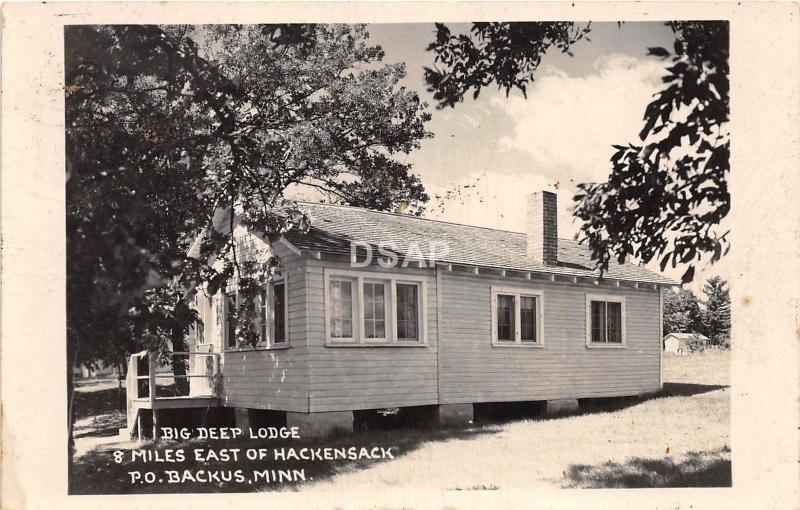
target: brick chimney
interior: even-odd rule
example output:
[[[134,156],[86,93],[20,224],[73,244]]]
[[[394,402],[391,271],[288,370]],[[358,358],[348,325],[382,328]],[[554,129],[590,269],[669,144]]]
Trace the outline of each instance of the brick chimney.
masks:
[[[557,233],[557,194],[546,191],[539,191],[527,196],[527,255],[535,263],[547,265],[556,265],[558,248]]]

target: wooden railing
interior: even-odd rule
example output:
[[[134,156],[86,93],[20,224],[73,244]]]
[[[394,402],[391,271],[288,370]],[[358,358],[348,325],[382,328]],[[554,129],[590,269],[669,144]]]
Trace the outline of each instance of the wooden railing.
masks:
[[[219,371],[219,353],[211,352],[171,352],[166,355],[172,360],[160,363],[156,352],[143,351],[131,355],[128,360],[128,367],[126,379],[127,421],[130,432],[136,418],[137,408],[143,407],[153,409],[154,430],[156,426],[158,401],[167,399],[196,398],[200,397],[213,398],[218,396],[216,392],[217,378]],[[159,396],[159,380],[167,380],[172,383],[161,387],[162,389],[171,388],[173,395],[163,394]],[[177,381],[188,380],[188,391],[182,391]],[[175,362],[183,364],[183,373],[175,373]],[[144,401],[149,405],[141,406],[134,403]],[[188,362],[175,360],[186,356]],[[142,365],[146,368],[146,373],[142,374],[140,369]],[[141,429],[138,436],[141,437]]]

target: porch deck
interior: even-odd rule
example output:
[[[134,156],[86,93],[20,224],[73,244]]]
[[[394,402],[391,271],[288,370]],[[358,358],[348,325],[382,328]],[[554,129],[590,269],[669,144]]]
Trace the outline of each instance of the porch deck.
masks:
[[[218,398],[211,396],[173,396],[171,397],[157,397],[153,402],[148,398],[138,398],[133,401],[133,404],[140,409],[167,409],[186,408],[209,407],[218,407]]]
[[[158,411],[166,409],[183,409],[217,407],[219,403],[215,389],[217,378],[219,374],[219,354],[211,352],[170,352],[171,361],[167,362],[158,359],[155,353],[144,351],[129,356],[126,383],[127,405],[127,433],[131,438],[135,434],[142,438],[142,410],[151,410],[153,414],[153,439],[158,438],[159,426]],[[146,367],[146,374],[140,375],[141,366]],[[163,394],[167,391],[174,393],[188,392],[186,394]],[[183,368],[178,373],[174,369],[179,366]],[[159,381],[164,380],[168,383],[159,385]],[[187,381],[181,384],[177,381]]]

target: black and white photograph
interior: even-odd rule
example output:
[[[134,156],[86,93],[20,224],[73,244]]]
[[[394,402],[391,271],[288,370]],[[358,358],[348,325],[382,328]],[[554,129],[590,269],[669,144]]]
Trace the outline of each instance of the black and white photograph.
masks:
[[[730,308],[727,282],[716,265],[728,251],[729,78],[727,21],[593,22],[165,26],[66,26],[65,32],[68,359],[71,375],[71,493],[300,490],[362,484],[471,490],[548,485],[559,487],[730,486],[729,401]],[[459,469],[453,461],[460,449],[481,452],[482,463]]]
[[[731,15],[641,16],[537,16],[534,8],[512,15],[499,9],[470,14],[378,23],[367,15],[233,18],[230,22],[195,22],[192,16],[60,18],[59,52],[49,55],[61,71],[51,104],[60,130],[64,166],[46,171],[62,181],[53,215],[61,218],[59,280],[49,299],[62,306],[63,335],[27,352],[27,364],[47,356],[59,370],[47,370],[60,402],[47,402],[18,384],[2,383],[4,405],[10,388],[30,406],[57,406],[64,421],[45,423],[61,447],[47,460],[64,468],[64,497],[224,494],[319,496],[315,508],[352,507],[333,494],[451,494],[490,498],[519,491],[532,494],[628,494],[621,489],[738,490],[753,449],[733,438],[732,400],[760,392],[731,368],[766,367],[748,350],[775,330],[760,329],[750,311],[762,290],[744,286],[759,265],[748,259],[751,244],[770,243],[777,226],[757,228],[782,213],[738,199],[730,176],[772,171],[751,155],[748,168],[731,163],[738,144],[752,141],[732,134],[732,87],[747,87],[748,76],[735,73]],[[797,227],[783,224],[789,244],[773,252],[790,267],[798,261]],[[155,509],[192,505],[176,497],[152,500]],[[400,496],[385,501],[390,508],[422,506]],[[797,413],[796,373],[787,387]],[[4,241],[4,258],[25,256]],[[759,397],[762,419],[774,407]],[[496,500],[486,506],[510,508],[513,500]],[[768,434],[751,437],[770,451]],[[785,362],[797,361],[795,340]],[[779,500],[764,500],[766,508],[782,508]],[[797,178],[784,189],[797,194]]]

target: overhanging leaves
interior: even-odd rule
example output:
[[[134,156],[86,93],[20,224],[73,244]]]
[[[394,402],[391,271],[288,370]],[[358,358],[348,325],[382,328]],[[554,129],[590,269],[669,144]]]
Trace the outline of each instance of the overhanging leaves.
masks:
[[[668,265],[686,267],[681,281],[690,282],[694,276],[696,263],[708,254],[712,262],[719,260],[728,250],[727,232],[718,232],[717,227],[730,210],[730,199],[726,179],[729,171],[728,92],[728,22],[669,22],[676,35],[675,53],[663,81],[671,85],[658,93],[646,109],[644,126],[640,134],[642,145],[615,146],[616,152],[611,158],[612,171],[607,182],[598,184],[582,184],[575,198],[574,214],[582,220],[581,239],[588,242],[598,267],[606,269],[612,253],[620,261],[633,257],[646,262],[658,257],[663,271]],[[650,48],[648,53],[663,58],[670,55],[664,48]]]

